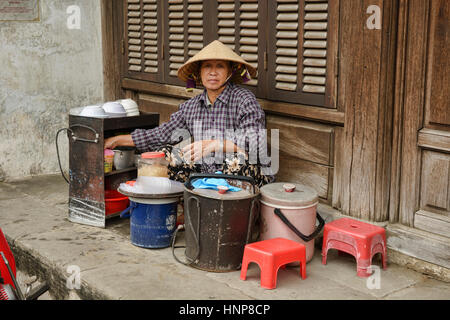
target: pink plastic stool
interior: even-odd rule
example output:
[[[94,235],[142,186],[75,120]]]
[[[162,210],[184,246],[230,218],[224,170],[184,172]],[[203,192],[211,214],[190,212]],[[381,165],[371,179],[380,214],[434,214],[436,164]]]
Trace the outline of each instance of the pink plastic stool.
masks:
[[[302,279],[306,279],[306,249],[304,245],[294,241],[282,238],[274,238],[245,245],[240,278],[241,280],[245,280],[249,262],[254,262],[259,265],[261,272],[261,287],[268,289],[272,289],[276,288],[277,275],[279,268],[284,266],[289,263],[300,261],[300,274]]]
[[[325,225],[323,235],[322,258],[322,264],[326,265],[327,253],[329,249],[336,249],[352,255],[356,258],[357,264],[357,275],[361,277],[367,277],[371,275],[369,271],[373,256],[377,253],[381,253],[383,269],[387,269],[386,256],[386,238],[384,228],[349,218],[341,218]]]

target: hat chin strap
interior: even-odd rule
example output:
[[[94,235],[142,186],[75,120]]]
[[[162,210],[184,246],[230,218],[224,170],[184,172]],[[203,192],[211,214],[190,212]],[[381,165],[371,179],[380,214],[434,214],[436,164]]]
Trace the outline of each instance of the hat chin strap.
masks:
[[[233,75],[233,74],[232,72],[228,78],[227,76],[227,78],[223,84],[219,87],[219,89],[225,86],[231,78]]]

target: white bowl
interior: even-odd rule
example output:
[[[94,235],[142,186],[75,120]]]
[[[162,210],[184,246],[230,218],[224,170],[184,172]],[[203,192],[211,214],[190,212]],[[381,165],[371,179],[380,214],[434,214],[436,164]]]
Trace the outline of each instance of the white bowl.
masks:
[[[129,116],[139,116],[140,115],[139,111],[135,112],[127,112],[126,115]]]
[[[134,100],[130,99],[122,99],[117,101],[115,101],[121,104],[127,112],[130,111],[134,110],[138,110],[138,106],[136,102]]]
[[[108,102],[104,104],[103,103],[103,108],[106,113],[109,114],[113,114],[126,113],[126,111],[124,107],[120,103],[116,102]]]
[[[126,112],[118,113],[107,113],[109,112],[106,113],[109,118],[124,117],[128,116],[127,115],[127,113]]]
[[[103,108],[97,105],[90,105],[92,106],[87,106],[83,108],[79,115],[81,116],[92,117],[108,117],[108,116]]]

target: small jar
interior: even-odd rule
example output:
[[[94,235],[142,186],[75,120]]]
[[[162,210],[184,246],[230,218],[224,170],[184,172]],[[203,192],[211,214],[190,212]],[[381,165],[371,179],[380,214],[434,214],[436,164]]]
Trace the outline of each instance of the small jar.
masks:
[[[142,154],[141,154],[140,158],[138,162],[138,176],[160,177],[164,177],[168,178],[168,162],[165,158],[165,152],[147,152]]]
[[[111,172],[112,170],[113,165],[114,153],[113,151],[109,149],[105,149],[104,152],[104,172],[107,173]]]

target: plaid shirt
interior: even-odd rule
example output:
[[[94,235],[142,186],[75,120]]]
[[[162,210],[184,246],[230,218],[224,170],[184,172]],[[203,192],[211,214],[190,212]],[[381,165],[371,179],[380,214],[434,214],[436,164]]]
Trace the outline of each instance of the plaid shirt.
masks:
[[[148,130],[138,129],[132,132],[132,139],[138,149],[142,152],[154,150],[162,147],[167,144],[175,144],[184,139],[193,137],[194,141],[211,139],[230,140],[248,152],[256,149],[266,140],[258,138],[257,134],[260,129],[265,129],[265,115],[253,93],[229,82],[225,89],[216,100],[213,105],[207,105],[206,90],[202,93],[181,104],[178,111],[172,114],[169,121],[160,125],[159,127]],[[202,172],[216,172],[216,165],[210,164],[205,157],[202,163]],[[214,157],[213,153],[210,157]]]

